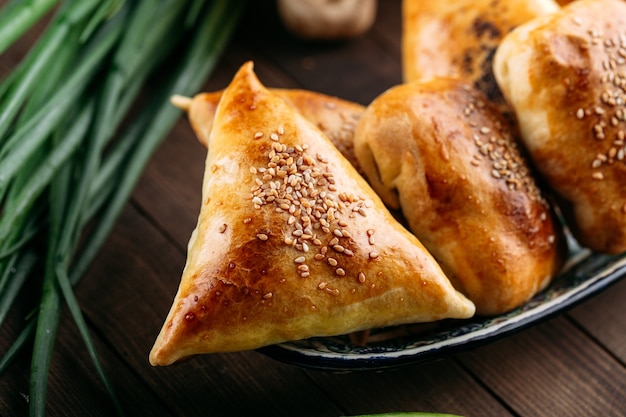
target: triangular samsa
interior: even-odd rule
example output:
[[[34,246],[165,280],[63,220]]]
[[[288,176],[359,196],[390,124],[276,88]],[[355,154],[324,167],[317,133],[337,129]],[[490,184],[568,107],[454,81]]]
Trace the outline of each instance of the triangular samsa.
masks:
[[[354,153],[354,134],[359,118],[366,108],[360,104],[318,92],[300,89],[286,89],[274,88],[268,90],[273,94],[283,99],[307,119],[321,130],[350,163],[359,170],[359,166]],[[206,146],[210,136],[216,109],[223,91],[200,93],[191,98],[178,96],[172,98],[173,103],[187,112],[190,124],[200,142]]]
[[[255,349],[266,345],[318,336],[337,335],[370,328],[451,318],[467,318],[474,314],[474,305],[454,289],[436,262],[417,239],[395,220],[372,189],[320,131],[284,101],[262,86],[253,71],[252,63],[246,63],[238,72],[219,103],[209,141],[203,190],[203,201],[197,226],[189,242],[187,262],[170,312],[150,354],[152,365],[167,365],[194,354]]]

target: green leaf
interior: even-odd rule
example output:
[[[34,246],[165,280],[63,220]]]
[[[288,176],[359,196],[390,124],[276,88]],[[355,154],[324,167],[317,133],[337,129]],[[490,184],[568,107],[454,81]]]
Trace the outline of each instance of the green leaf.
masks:
[[[28,1],[22,0],[18,0],[5,5],[0,12],[0,55],[25,33],[51,9],[59,0],[32,0]]]

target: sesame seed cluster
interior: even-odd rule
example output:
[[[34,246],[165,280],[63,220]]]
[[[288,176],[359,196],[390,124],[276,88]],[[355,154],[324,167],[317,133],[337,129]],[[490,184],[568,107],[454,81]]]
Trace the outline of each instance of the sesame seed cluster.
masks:
[[[479,124],[473,117],[478,110],[482,110],[487,104],[482,100],[470,95],[469,101],[462,111],[467,120],[467,124],[474,130],[472,138],[477,150],[470,163],[477,167],[486,162],[491,165],[491,177],[504,181],[509,190],[518,190],[526,193],[532,201],[537,201],[546,207],[547,204],[529,171],[526,163],[523,159],[516,142],[511,136],[509,132],[504,129],[501,123],[497,122],[493,128]]]
[[[279,232],[263,231],[256,234],[256,238],[262,241],[273,239],[281,239],[283,244],[294,248],[300,252],[293,260],[298,275],[302,278],[310,278],[312,271],[311,262],[323,263],[332,269],[336,277],[353,276],[359,283],[365,283],[367,277],[363,271],[350,271],[345,262],[349,258],[354,257],[357,246],[345,218],[366,217],[372,203],[361,196],[345,192],[338,192],[335,178],[329,168],[328,158],[318,153],[311,156],[308,144],[289,146],[281,141],[286,131],[281,124],[277,129],[268,134],[260,131],[254,134],[253,140],[259,141],[269,139],[270,144],[265,165],[250,168],[254,183],[250,191],[249,199],[256,210],[269,209],[284,217],[285,223]],[[373,260],[381,255],[374,249],[375,241],[375,229],[370,229],[365,232],[372,250],[367,253],[367,258]],[[320,281],[317,288],[332,294],[338,294],[339,290],[330,286],[328,282]]]
[[[625,162],[626,148],[624,125],[626,121],[626,62],[626,32],[611,37],[604,34],[601,30],[591,29],[587,31],[589,42],[582,45],[583,48],[594,48],[594,52],[599,50],[602,57],[600,80],[602,88],[597,98],[597,104],[584,108],[579,108],[575,115],[578,120],[593,120],[592,134],[594,139],[605,144],[605,150],[596,154],[591,163],[591,177],[596,180],[604,180],[604,174],[600,169],[618,162]],[[575,17],[574,22],[578,25],[582,25],[582,18]]]

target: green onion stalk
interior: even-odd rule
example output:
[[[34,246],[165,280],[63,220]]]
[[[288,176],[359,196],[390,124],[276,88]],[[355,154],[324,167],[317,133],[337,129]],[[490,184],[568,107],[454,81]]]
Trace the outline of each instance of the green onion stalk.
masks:
[[[80,0],[9,0],[0,9],[0,55],[6,51],[26,33],[43,25],[42,19],[50,17],[25,57],[0,83],[0,327],[15,304],[21,301],[26,287],[40,286],[39,296],[14,343],[0,358],[0,375],[7,369],[19,352],[29,346],[32,350],[29,396],[30,416],[44,416],[46,409],[46,390],[51,358],[63,308],[67,308],[84,341],[86,349],[102,382],[119,414],[124,413],[100,362],[74,290],[108,236],[151,156],[181,115],[181,111],[168,104],[172,94],[195,94],[209,77],[232,34],[243,8],[244,0]],[[162,77],[158,87],[147,89],[148,80],[162,72],[166,61],[179,62],[175,68],[167,67],[168,77]],[[138,105],[139,95],[149,99]]]

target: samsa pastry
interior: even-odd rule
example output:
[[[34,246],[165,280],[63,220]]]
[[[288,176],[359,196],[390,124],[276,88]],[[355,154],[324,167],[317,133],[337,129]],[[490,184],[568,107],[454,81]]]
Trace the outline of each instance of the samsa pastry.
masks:
[[[626,251],[626,37],[626,2],[618,0],[579,0],[568,5],[555,14],[536,19],[516,29],[503,40],[494,60],[494,72],[501,89],[515,111],[523,142],[534,164],[559,198],[559,204],[573,233],[580,244],[598,252],[619,253]]]
[[[359,170],[358,163],[354,154],[354,148],[353,137],[357,122],[365,107],[357,103],[316,92],[299,89],[284,89],[274,88],[269,90],[274,94],[283,99],[323,132],[352,165]],[[206,93],[201,93],[191,98],[177,96],[173,97],[173,103],[187,112],[190,123],[200,142],[206,146],[208,141],[218,103],[222,95],[221,91]]]
[[[473,316],[474,305],[454,289],[436,262],[416,238],[397,223],[365,181],[319,130],[283,100],[263,87],[254,74],[252,63],[245,63],[223,94],[218,106],[209,140],[199,219],[189,243],[187,260],[175,299],[150,355],[152,365],[166,365],[195,354],[253,349],[285,341],[320,336],[344,334],[368,328]]]
[[[454,1],[402,0],[402,48],[403,80],[408,82],[437,77],[446,77],[455,78],[472,84],[485,94],[504,113],[509,114],[510,110],[502,96],[494,79],[492,67],[493,55],[502,38],[515,27],[540,15],[557,11],[560,6],[553,0],[458,0]]]
[[[478,314],[489,315],[503,313],[521,305],[548,284],[560,268],[563,258],[563,238],[549,206],[536,185],[527,165],[510,134],[510,126],[478,90],[457,80],[434,78],[428,81],[408,83],[391,88],[373,101],[362,116],[355,132],[355,149],[357,157],[370,183],[390,208],[400,208],[411,230],[439,262],[455,286],[475,303]]]

